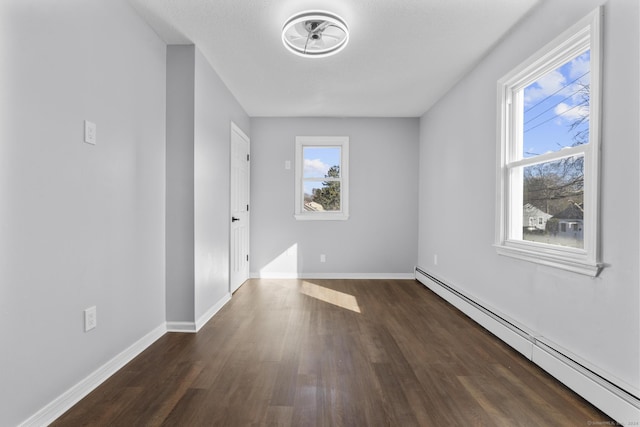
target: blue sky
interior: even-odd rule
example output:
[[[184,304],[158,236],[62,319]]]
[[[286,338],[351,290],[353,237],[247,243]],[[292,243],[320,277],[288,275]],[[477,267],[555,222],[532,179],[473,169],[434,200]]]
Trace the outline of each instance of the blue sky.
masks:
[[[340,147],[304,147],[303,156],[303,174],[304,178],[324,178],[332,166],[340,165]],[[311,194],[313,188],[322,188],[322,182],[304,182],[304,193]]]
[[[323,178],[331,167],[340,164],[340,147],[304,147],[304,177],[307,178],[315,178],[313,177]]]
[[[588,120],[574,131],[569,131],[569,125],[580,116],[588,115],[589,108],[579,90],[581,85],[590,84],[590,50],[582,54],[558,68],[543,76],[524,89],[524,149],[523,157],[530,157],[552,151],[557,151],[564,147],[571,147],[574,143],[573,136],[577,130],[588,129]]]

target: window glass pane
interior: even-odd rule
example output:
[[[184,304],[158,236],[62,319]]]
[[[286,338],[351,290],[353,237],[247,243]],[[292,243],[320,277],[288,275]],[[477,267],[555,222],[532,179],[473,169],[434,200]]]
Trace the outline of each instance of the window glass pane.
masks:
[[[530,166],[523,168],[523,240],[576,248],[584,248],[584,156],[574,156],[559,160]]]
[[[341,146],[320,147],[306,146],[303,149],[303,178],[324,178],[329,176],[336,177],[340,177],[341,151]]]
[[[341,187],[339,181],[304,181],[304,211],[341,211]]]
[[[523,96],[523,157],[527,158],[546,153],[558,151],[565,147],[570,147],[589,143],[590,78],[590,50],[586,52],[539,78],[524,89]]]

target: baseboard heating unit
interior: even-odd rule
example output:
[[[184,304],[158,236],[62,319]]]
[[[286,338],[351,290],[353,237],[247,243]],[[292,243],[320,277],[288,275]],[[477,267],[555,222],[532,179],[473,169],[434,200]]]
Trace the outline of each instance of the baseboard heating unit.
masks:
[[[492,309],[481,302],[476,300],[454,286],[445,282],[420,268],[415,268],[415,279],[428,288],[533,362],[622,425],[640,425],[640,400],[637,395],[623,388],[590,369],[561,347]]]

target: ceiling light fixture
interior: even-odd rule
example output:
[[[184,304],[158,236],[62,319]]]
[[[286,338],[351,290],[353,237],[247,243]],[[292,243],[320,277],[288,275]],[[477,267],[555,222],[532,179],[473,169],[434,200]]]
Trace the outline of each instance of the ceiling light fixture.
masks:
[[[284,25],[282,31],[282,40],[285,47],[295,54],[305,57],[312,57],[316,58],[330,56],[342,50],[346,46],[349,39],[349,33],[348,28],[344,20],[338,16],[329,12],[317,11],[309,11],[296,14],[287,20]]]

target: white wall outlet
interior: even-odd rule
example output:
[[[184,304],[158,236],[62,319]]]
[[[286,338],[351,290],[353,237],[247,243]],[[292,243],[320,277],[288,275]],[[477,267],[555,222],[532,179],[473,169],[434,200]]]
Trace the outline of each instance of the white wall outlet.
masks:
[[[326,256],[325,254],[321,254],[320,257],[320,262],[322,263],[326,262]]]
[[[86,120],[84,122],[84,139],[86,143],[95,145],[96,143],[97,138],[96,131],[96,124]]]
[[[286,160],[285,163],[285,168],[286,170],[290,170],[291,168],[291,162],[290,160]]]
[[[97,315],[96,306],[92,306],[84,310],[84,314],[85,332],[86,332],[93,329],[97,326]]]
[[[438,256],[439,255],[435,254],[433,256],[433,263],[434,265],[438,265]]]

